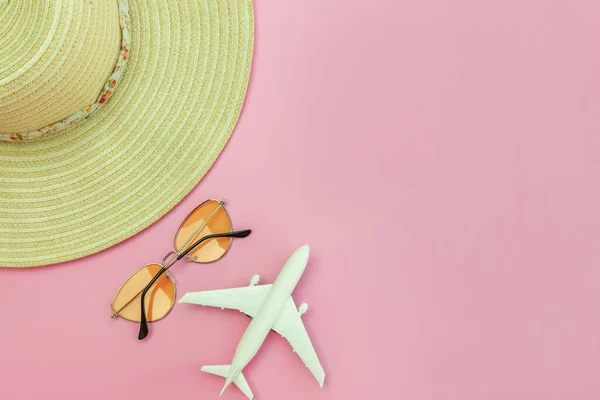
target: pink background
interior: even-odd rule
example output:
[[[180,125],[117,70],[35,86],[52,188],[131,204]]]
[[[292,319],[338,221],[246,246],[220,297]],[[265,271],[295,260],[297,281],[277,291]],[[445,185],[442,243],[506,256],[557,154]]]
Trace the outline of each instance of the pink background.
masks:
[[[184,215],[207,197],[227,197],[235,227],[255,230],[250,238],[236,241],[230,253],[218,264],[203,266],[183,263],[175,268],[179,293],[247,284],[254,272],[270,283],[293,250],[306,242],[312,246],[311,261],[294,295],[311,306],[304,320],[328,376],[322,390],[282,338],[272,334],[245,373],[258,399],[408,399],[412,400],[551,399],[600,399],[600,327],[598,309],[600,295],[600,2],[566,0],[444,1],[256,0],[256,51],[251,85],[240,124],[218,162],[198,187],[167,216],[141,234],[109,250],[82,260],[40,269],[0,271],[0,398],[131,399],[216,399],[224,380],[200,372],[201,365],[228,363],[249,320],[239,313],[178,304],[168,318],[152,326],[149,339],[137,342],[137,325],[109,318],[111,296],[128,275],[143,264],[158,260],[171,249],[173,235]],[[225,399],[244,399],[238,389],[227,389]]]

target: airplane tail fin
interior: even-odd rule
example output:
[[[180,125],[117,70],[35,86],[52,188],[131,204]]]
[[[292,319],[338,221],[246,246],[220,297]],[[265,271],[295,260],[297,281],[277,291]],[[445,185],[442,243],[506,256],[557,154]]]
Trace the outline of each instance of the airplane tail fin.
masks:
[[[232,381],[249,399],[253,400],[253,394],[246,380],[241,371],[239,373],[236,377],[230,376],[230,365],[206,365],[208,366],[203,366],[201,370],[208,373],[226,378],[226,383],[221,393],[222,394],[223,392]]]

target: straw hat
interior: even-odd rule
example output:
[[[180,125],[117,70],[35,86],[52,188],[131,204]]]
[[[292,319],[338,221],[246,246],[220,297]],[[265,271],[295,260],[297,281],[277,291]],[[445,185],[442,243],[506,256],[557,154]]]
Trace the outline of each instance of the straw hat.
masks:
[[[79,258],[104,249],[137,233],[165,214],[192,189],[208,170],[228,140],[240,114],[249,77],[253,47],[253,12],[250,0],[0,0],[0,266],[17,267],[38,266]]]

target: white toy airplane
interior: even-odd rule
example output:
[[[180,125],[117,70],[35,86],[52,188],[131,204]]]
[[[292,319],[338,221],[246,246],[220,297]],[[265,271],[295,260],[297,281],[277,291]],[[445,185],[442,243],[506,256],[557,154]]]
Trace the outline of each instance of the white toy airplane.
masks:
[[[301,320],[301,315],[306,312],[308,305],[303,302],[297,310],[291,295],[305,269],[309,254],[309,247],[305,245],[293,253],[272,285],[257,285],[260,276],[254,275],[251,280],[250,286],[220,290],[186,293],[178,303],[188,303],[239,310],[253,318],[241,339],[234,355],[231,365],[221,365],[203,366],[202,371],[227,378],[220,396],[232,382],[250,399],[254,397],[242,371],[258,352],[270,330],[276,331],[290,343],[293,349],[300,357],[322,387],[325,379],[325,374]]]

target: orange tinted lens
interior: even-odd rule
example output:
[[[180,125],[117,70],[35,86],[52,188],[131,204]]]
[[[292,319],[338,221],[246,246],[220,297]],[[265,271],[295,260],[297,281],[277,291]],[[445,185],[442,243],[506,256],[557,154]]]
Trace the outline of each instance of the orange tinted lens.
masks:
[[[202,237],[210,234],[231,232],[232,228],[231,221],[223,205],[219,208],[220,202],[216,200],[208,200],[191,212],[181,225],[175,237],[175,248],[182,252],[190,245]],[[205,263],[217,260],[225,254],[231,244],[232,238],[216,238],[205,241],[188,254],[196,257],[195,262]],[[203,228],[195,234],[193,233],[203,224],[205,224]]]
[[[125,282],[116,295],[113,301],[112,306],[113,311],[117,312],[133,298],[136,297],[132,302],[119,312],[119,316],[131,321],[140,322],[141,318],[141,295],[140,293],[161,269],[161,265],[157,264],[150,264],[140,269]],[[149,322],[158,320],[164,317],[173,307],[175,300],[175,284],[164,272],[157,280],[147,292],[145,298],[145,307],[147,319]]]

